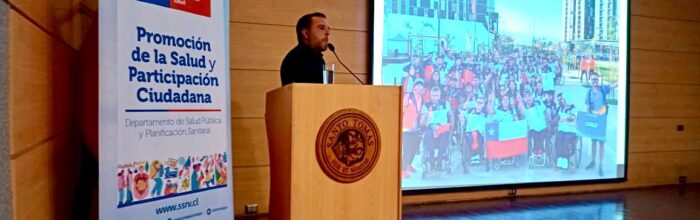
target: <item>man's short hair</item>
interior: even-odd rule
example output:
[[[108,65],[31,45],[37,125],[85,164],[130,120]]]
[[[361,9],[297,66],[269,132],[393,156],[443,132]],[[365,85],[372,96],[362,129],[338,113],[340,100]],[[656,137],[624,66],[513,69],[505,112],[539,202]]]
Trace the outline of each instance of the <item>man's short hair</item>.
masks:
[[[303,37],[302,30],[306,28],[310,28],[312,18],[315,17],[319,17],[326,18],[326,15],[322,13],[318,12],[314,12],[314,13],[307,14],[301,17],[298,21],[296,25],[296,32],[298,43],[301,44],[303,43]]]

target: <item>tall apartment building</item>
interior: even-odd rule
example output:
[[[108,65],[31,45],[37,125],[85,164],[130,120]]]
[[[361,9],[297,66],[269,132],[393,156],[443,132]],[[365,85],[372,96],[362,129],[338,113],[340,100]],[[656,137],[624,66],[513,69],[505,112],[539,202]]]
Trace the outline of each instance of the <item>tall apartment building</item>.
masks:
[[[595,39],[602,41],[617,41],[617,21],[618,11],[617,0],[563,0],[562,15],[563,40],[567,42],[583,42]]]

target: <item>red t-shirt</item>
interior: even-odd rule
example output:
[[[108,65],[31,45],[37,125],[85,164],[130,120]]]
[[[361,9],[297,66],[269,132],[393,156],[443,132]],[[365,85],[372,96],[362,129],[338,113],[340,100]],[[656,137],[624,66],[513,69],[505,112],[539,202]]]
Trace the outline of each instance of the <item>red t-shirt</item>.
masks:
[[[466,70],[463,70],[460,78],[460,82],[464,85],[468,84],[472,84],[474,76],[474,74],[472,71],[468,70],[464,69]]]
[[[422,104],[423,100],[421,96],[416,94],[412,97],[407,93],[404,97],[404,102],[403,110],[402,123],[403,131],[407,131],[415,127],[418,120],[419,113],[422,108]]]

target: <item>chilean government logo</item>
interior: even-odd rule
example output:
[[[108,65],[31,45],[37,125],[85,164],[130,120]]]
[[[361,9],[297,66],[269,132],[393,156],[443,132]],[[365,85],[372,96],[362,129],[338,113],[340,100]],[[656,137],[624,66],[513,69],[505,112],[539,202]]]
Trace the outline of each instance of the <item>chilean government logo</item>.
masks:
[[[139,1],[156,5],[163,6],[163,7],[173,9],[203,16],[207,17],[211,17],[211,0],[137,0]]]
[[[343,183],[350,183],[358,181],[368,175],[377,163],[381,149],[380,136],[376,123],[365,113],[356,109],[343,109],[334,113],[325,120],[318,133],[316,141],[316,155],[318,163],[325,174],[335,181]]]

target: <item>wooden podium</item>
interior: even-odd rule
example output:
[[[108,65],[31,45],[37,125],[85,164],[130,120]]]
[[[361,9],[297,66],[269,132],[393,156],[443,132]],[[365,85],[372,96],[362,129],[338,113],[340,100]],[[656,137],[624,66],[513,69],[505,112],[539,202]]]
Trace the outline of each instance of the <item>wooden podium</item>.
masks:
[[[301,84],[290,84],[267,93],[265,118],[269,145],[270,169],[270,185],[269,218],[277,219],[401,219],[400,142],[400,114],[401,98],[400,87],[385,86]],[[374,165],[364,176],[354,182],[344,182],[332,179],[322,167],[319,155],[326,155],[329,160],[350,164],[358,158],[352,156],[363,152],[367,161],[371,156],[374,135],[371,131],[363,137],[364,151],[348,151],[356,154],[349,153],[336,155],[350,155],[341,160],[334,156],[332,149],[341,149],[329,146],[324,153],[317,154],[317,144],[320,134],[340,134],[330,128],[329,132],[319,132],[328,118],[343,109],[354,109],[365,113],[375,122],[380,143]],[[344,128],[350,120],[335,127]],[[336,140],[332,137],[324,139],[330,143]],[[366,162],[353,163],[357,167]],[[341,140],[342,135],[338,135],[336,139]]]

